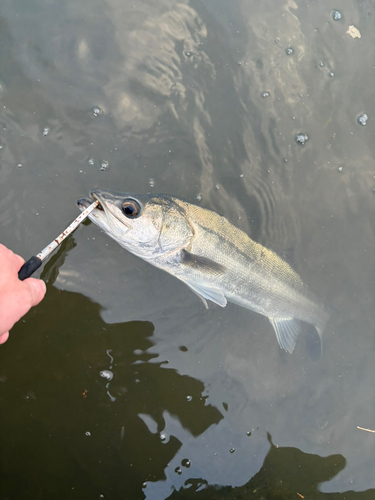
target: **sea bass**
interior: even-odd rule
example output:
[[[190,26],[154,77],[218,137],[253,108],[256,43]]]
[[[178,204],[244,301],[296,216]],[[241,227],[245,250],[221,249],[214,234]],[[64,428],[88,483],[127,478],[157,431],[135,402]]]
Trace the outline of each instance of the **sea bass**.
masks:
[[[246,233],[236,227],[224,217],[214,212],[169,195],[138,195],[109,191],[96,190],[91,192],[92,199],[79,198],[78,205],[82,211],[96,199],[101,204],[91,212],[88,218],[130,252],[178,278],[200,297],[207,308],[207,299],[224,308],[229,301],[268,317],[275,331],[280,347],[292,353],[303,322],[314,326],[320,337],[328,319],[327,309],[304,284],[292,267],[274,252],[253,241]]]

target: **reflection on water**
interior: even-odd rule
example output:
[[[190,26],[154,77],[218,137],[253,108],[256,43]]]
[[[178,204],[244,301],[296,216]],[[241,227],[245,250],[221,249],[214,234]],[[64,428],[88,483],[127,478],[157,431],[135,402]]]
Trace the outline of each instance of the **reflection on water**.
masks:
[[[326,457],[304,453],[297,448],[277,447],[272,442],[269,434],[268,439],[271,445],[270,449],[259,472],[243,486],[235,488],[224,486],[209,486],[206,481],[200,479],[186,480],[184,489],[173,493],[168,499],[188,499],[192,498],[216,500],[223,499],[251,499],[280,498],[285,499],[300,498],[345,500],[368,499],[374,499],[375,489],[359,492],[350,491],[334,494],[321,492],[319,487],[321,483],[328,481],[346,467],[346,459],[340,455],[333,455]]]
[[[99,494],[125,495],[129,498],[139,498],[145,481],[157,481],[165,479],[165,469],[183,444],[175,435],[176,428],[181,428],[186,439],[190,436],[198,439],[210,425],[216,425],[223,417],[220,411],[207,403],[202,381],[179,374],[164,363],[157,362],[149,351],[153,343],[153,324],[142,321],[108,325],[99,318],[99,306],[81,295],[62,291],[50,286],[42,307],[27,316],[26,324],[18,323],[13,332],[21,351],[22,370],[16,368],[11,353],[5,351],[2,369],[2,400],[16,399],[17,403],[12,412],[3,411],[0,418],[0,427],[8,431],[1,436],[2,466],[0,491],[2,498],[27,498],[33,491],[33,497],[46,498],[58,491],[61,498],[74,494],[81,498],[96,498]],[[22,470],[23,481],[15,484],[13,472],[16,468]],[[114,378],[108,384],[102,374],[110,366]],[[50,481],[39,483],[40,471],[51,477]],[[53,317],[49,317],[50,308],[54,309]],[[66,319],[70,319],[68,329]]]
[[[322,358],[314,363],[302,341],[290,357],[278,349],[268,320],[230,304],[224,309],[212,306],[208,311],[184,285],[123,250],[92,225],[83,225],[62,247],[41,272],[48,285],[47,299],[15,327],[10,341],[0,349],[1,498],[99,498],[160,499],[172,496],[257,495],[291,495],[352,497],[373,495],[373,436],[356,427],[374,428],[373,354],[374,348],[374,131],[375,106],[372,85],[375,57],[374,4],[342,0],[339,6],[331,2],[214,0],[171,1],[85,0],[3,0],[0,11],[0,209],[1,241],[26,258],[38,252],[78,214],[74,201],[94,188],[170,193],[222,213],[259,242],[279,253],[294,247],[297,270],[311,290],[338,311],[325,333]],[[347,32],[352,25],[362,36],[354,39]],[[228,485],[216,493],[209,485]],[[268,444],[267,432],[280,447]],[[208,487],[195,494],[199,483]]]

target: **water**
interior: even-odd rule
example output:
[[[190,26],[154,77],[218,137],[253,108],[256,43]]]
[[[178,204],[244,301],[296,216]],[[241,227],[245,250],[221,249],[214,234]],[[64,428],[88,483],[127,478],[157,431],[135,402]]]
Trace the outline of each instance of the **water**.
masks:
[[[212,305],[207,312],[196,296],[174,278],[127,253],[90,223],[82,225],[40,271],[49,288],[45,300],[14,327],[9,341],[0,350],[0,500],[26,498],[135,499],[250,497],[321,498],[335,491],[337,498],[374,498],[374,434],[356,428],[375,429],[374,362],[374,210],[375,166],[373,77],[375,56],[374,6],[368,2],[250,2],[146,0],[142,3],[90,0],[4,1],[1,6],[0,224],[2,242],[26,258],[38,252],[79,213],[74,201],[95,188],[175,194],[225,215],[261,243],[279,252],[294,247],[298,271],[310,288],[336,311],[325,333],[322,359],[311,361],[304,337],[299,340],[292,355],[280,351],[268,320],[230,303],[224,310]],[[302,147],[294,139],[301,132],[310,138]],[[354,39],[346,32],[353,24],[362,36]],[[342,17],[336,22],[331,15],[338,6]],[[369,117],[364,128],[357,118],[365,113]],[[103,160],[111,167],[101,171]]]

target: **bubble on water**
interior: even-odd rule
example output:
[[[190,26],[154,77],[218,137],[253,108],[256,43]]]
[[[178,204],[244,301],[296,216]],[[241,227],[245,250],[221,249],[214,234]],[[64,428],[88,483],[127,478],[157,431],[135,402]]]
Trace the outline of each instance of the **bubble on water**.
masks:
[[[22,168],[23,167],[22,163],[18,163],[17,166],[18,168]]]
[[[189,58],[192,57],[193,54],[191,53],[193,52],[187,51],[185,52],[185,56]]]
[[[100,163],[100,170],[102,171],[106,171],[109,167],[109,162],[105,160],[102,160]]]
[[[99,497],[99,499],[104,499],[105,498],[103,494],[100,494]]]
[[[93,163],[95,163],[93,158],[89,158],[88,160],[88,164],[92,166],[95,164]]]
[[[165,432],[161,432],[160,434],[160,438],[162,442],[166,442],[168,437],[166,433]]]
[[[149,185],[152,189],[155,185],[155,182],[153,178],[150,178],[148,182],[149,182]]]
[[[186,399],[188,402],[192,401],[193,397],[190,395],[189,394],[186,398]]]
[[[309,137],[304,133],[300,133],[295,136],[295,141],[298,143],[296,144],[304,145],[309,139]]]
[[[246,432],[246,433],[249,438],[251,436],[251,432],[249,431]]]
[[[146,488],[147,486],[147,482],[145,482],[142,484],[142,488]]]
[[[334,10],[331,14],[332,17],[334,21],[337,21],[341,19],[342,17],[342,15],[338,10]]]
[[[363,126],[365,126],[367,123],[368,119],[368,115],[364,113],[364,114],[359,115],[357,119],[358,123],[362,125]]]
[[[175,470],[175,474],[176,472],[179,476],[180,475],[182,474],[182,470],[181,467],[176,467]]]
[[[262,97],[265,98],[270,96],[270,92],[268,91],[266,91],[262,93]]]
[[[202,197],[199,193],[196,197],[196,201],[200,202],[202,199]]]
[[[113,372],[109,370],[102,370],[101,372],[100,370],[100,375],[103,379],[104,378],[109,381],[113,379]]]
[[[288,47],[285,52],[286,52],[287,55],[292,55],[294,51],[292,47]]]
[[[181,463],[182,466],[188,468],[191,466],[191,461],[188,459],[186,458],[182,460]]]
[[[43,136],[47,136],[49,134],[50,130],[48,127],[44,127],[43,132],[42,131]]]
[[[343,171],[343,167],[341,165],[339,168],[338,166],[338,171],[341,173]]]
[[[276,38],[275,41],[276,44],[278,44],[280,40],[278,39],[280,38]]]
[[[232,455],[235,451],[235,448],[232,448],[229,450]]]
[[[322,61],[319,62],[319,67],[323,68],[324,66],[324,62]]]
[[[92,109],[92,115],[95,117],[97,117],[101,115],[103,111],[102,110],[100,107],[96,106],[93,108]]]
[[[220,188],[221,187],[217,184],[216,183],[215,187],[218,191]]]
[[[330,71],[332,72],[329,72],[329,76],[332,77],[334,77],[334,72]]]
[[[0,145],[0,150],[4,148],[2,147],[4,146]]]
[[[91,437],[91,432],[87,431],[85,433],[86,438],[87,437]]]

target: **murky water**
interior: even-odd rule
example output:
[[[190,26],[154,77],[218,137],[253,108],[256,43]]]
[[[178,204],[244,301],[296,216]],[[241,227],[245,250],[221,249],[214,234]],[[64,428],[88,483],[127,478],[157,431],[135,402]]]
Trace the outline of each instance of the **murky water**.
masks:
[[[91,224],[82,225],[40,271],[49,286],[45,300],[14,327],[10,340],[0,348],[0,499],[78,499],[257,498],[323,498],[334,491],[337,499],[375,498],[375,434],[357,428],[375,429],[374,329],[375,103],[375,8],[373,2],[214,1],[96,0],[2,0],[0,7],[0,241],[27,258],[39,251],[79,213],[74,201],[94,188],[174,194],[224,214],[261,243],[277,251],[295,247],[298,272],[312,290],[337,311],[325,333],[323,354],[319,361],[311,360],[303,337],[292,355],[281,352],[268,320],[230,303],[225,309],[212,305],[207,312],[197,297],[175,279],[126,252]]]

